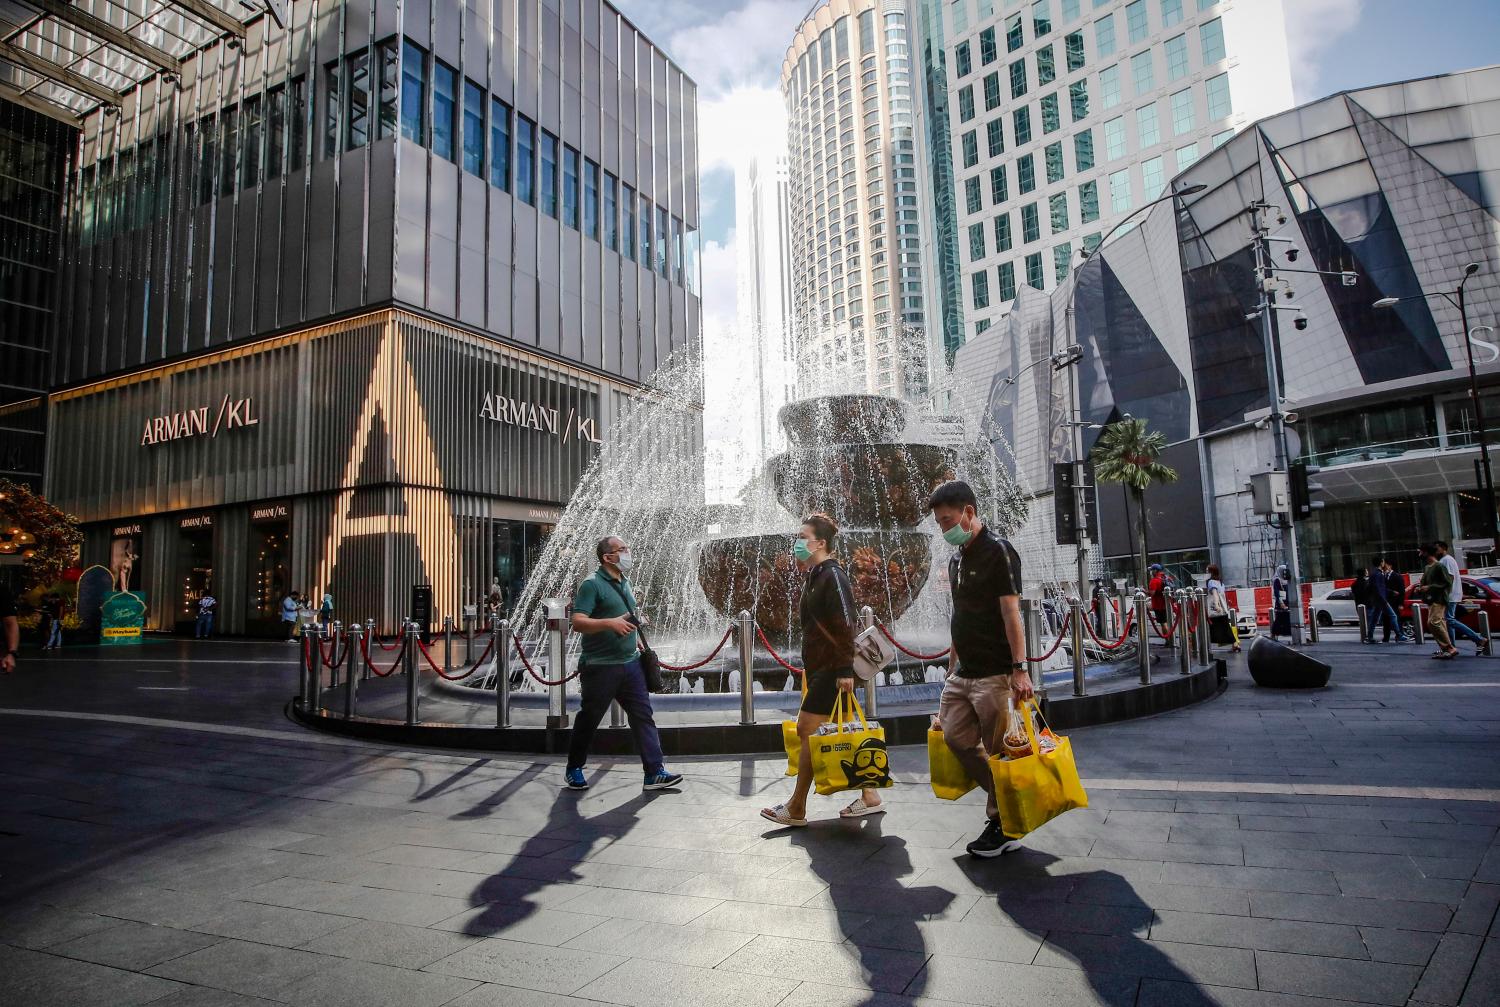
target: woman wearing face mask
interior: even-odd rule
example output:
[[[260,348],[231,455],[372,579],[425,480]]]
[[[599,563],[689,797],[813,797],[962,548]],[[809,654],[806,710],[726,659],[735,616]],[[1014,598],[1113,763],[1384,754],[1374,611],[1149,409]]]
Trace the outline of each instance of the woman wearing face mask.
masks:
[[[830,553],[839,528],[825,514],[812,514],[804,521],[793,547],[794,556],[807,575],[800,602],[806,689],[796,725],[801,742],[797,777],[792,797],[785,803],[761,810],[761,816],[782,826],[806,827],[806,802],[813,783],[809,738],[829,719],[840,693],[852,693],[854,686],[853,664],[856,611],[848,575]],[[877,790],[867,789],[839,813],[843,817],[857,817],[885,811]]]

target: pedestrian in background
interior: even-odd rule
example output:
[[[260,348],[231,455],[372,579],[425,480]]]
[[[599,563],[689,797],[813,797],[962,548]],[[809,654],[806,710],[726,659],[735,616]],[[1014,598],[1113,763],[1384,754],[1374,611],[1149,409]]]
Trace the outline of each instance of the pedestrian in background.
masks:
[[[1458,619],[1457,614],[1459,606],[1463,599],[1463,578],[1456,558],[1452,556],[1447,542],[1439,541],[1434,544],[1435,553],[1448,576],[1450,583],[1450,591],[1444,606],[1444,613],[1450,639],[1461,637],[1476,645],[1476,653],[1483,653],[1483,638],[1476,632]]]
[[[1168,630],[1169,599],[1170,581],[1161,564],[1157,563],[1149,567],[1150,576],[1148,586],[1152,616],[1166,640],[1164,645],[1169,648],[1173,646],[1173,634]]]
[[[1446,603],[1451,591],[1449,575],[1433,547],[1424,545],[1421,550],[1425,565],[1419,587],[1419,594],[1429,605],[1428,626],[1439,649],[1431,658],[1439,660],[1450,660],[1458,655],[1458,649],[1451,643],[1446,620]]]
[[[9,589],[4,583],[0,581],[0,672],[7,674],[14,673],[20,642],[20,631],[15,600]]]
[[[1356,572],[1351,588],[1351,594],[1357,613],[1362,606],[1365,611],[1365,618],[1360,622],[1361,644],[1373,643],[1374,631],[1374,613],[1372,601],[1373,595],[1369,569],[1361,566]]]
[[[211,635],[217,601],[210,591],[206,589],[198,602],[198,611],[195,629],[195,638],[206,639]]]
[[[1273,600],[1270,624],[1270,634],[1274,643],[1280,635],[1291,636],[1291,613],[1289,601],[1289,570],[1285,564],[1278,566],[1272,584]]]
[[[1370,642],[1374,644],[1374,628],[1377,623],[1383,628],[1381,643],[1390,643],[1393,633],[1399,642],[1401,635],[1398,615],[1391,601],[1403,588],[1398,577],[1387,558],[1381,556],[1370,578],[1371,603],[1373,611],[1370,622]]]
[[[800,599],[800,620],[803,633],[802,653],[806,686],[797,721],[797,732],[800,742],[797,776],[792,796],[785,802],[761,810],[761,816],[782,826],[801,827],[807,825],[806,802],[814,783],[810,740],[829,719],[841,694],[853,694],[855,675],[853,668],[855,628],[858,620],[851,585],[845,571],[831,552],[839,528],[827,515],[818,513],[807,516],[793,545],[793,555],[807,577]],[[846,819],[881,813],[885,810],[877,789],[866,788],[839,814]]]
[[[324,593],[318,612],[318,620],[324,629],[330,629],[332,624],[334,613],[334,605],[331,593]]]
[[[1215,564],[1210,564],[1207,568],[1209,580],[1206,582],[1210,643],[1220,646],[1230,646],[1232,652],[1237,653],[1241,651],[1222,580],[1220,568]]]
[[[62,642],[63,621],[67,608],[66,602],[60,595],[52,594],[47,597],[44,607],[49,620],[48,631],[43,650],[51,650],[60,649]]]
[[[300,607],[298,591],[292,590],[281,600],[281,620],[286,641],[290,643],[294,643],[298,623]]]

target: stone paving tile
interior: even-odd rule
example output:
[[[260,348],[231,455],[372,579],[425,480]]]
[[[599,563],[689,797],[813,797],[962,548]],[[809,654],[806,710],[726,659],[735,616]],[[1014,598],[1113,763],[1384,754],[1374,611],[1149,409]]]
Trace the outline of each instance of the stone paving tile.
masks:
[[[550,945],[561,945],[603,923],[609,917],[578,912],[544,909],[510,903],[494,903],[469,909],[450,918],[431,924],[432,928],[457,933]]]
[[[1068,896],[1069,902],[1144,908],[1164,909],[1225,915],[1250,916],[1249,894],[1242,890],[1173,884],[1134,885],[1106,877],[1086,880],[1077,884]]]
[[[1253,951],[1238,947],[1217,947],[1204,944],[1184,944],[1153,940],[1145,941],[1129,937],[1058,933],[1049,934],[1035,960],[1035,965],[1081,969],[1088,972],[1110,972],[1167,979],[1186,979],[1212,985],[1254,988],[1257,983]]]
[[[796,939],[761,935],[756,937],[718,965],[720,971],[743,972],[796,980],[866,988],[895,993],[902,992],[924,965],[927,955],[925,951],[915,952],[865,946],[800,941]]]
[[[634,1007],[771,1007],[780,1003],[797,985],[796,981],[756,974],[744,974],[718,969],[705,969],[631,959],[577,991],[578,997]]]
[[[477,985],[475,981],[459,977],[433,974],[362,961],[345,960],[290,984],[278,992],[277,997],[299,1007],[439,1007]]]
[[[150,1001],[151,1007],[272,1007],[277,1001],[199,986],[188,986],[181,989],[162,998]]]
[[[1340,890],[1332,872],[1286,868],[1238,867],[1217,865],[1174,864],[1169,872],[1169,880],[1177,884],[1238,889],[1247,891],[1337,895]]]
[[[687,895],[741,902],[758,902],[776,905],[797,906],[806,904],[829,888],[821,882],[791,878],[768,878],[721,874],[704,873],[690,879],[670,890],[671,894]]]
[[[1405,1004],[1422,972],[1419,967],[1387,963],[1367,962],[1266,951],[1255,951],[1260,988],[1265,990],[1351,1000],[1379,1004]]]
[[[1461,1007],[1491,1007],[1500,1001],[1500,939],[1486,939],[1460,1003]]]
[[[0,942],[22,948],[41,949],[88,934],[118,926],[119,920],[90,913],[84,913],[43,905],[34,905],[21,908],[7,907],[0,914]]]
[[[580,1000],[563,995],[481,982],[465,993],[451,1001],[445,1007],[578,1007]]]
[[[160,963],[221,942],[222,937],[132,922],[122,922],[117,926],[49,946],[48,953],[133,971],[141,971]]]
[[[702,914],[693,921],[696,925],[719,930],[790,937],[811,941],[843,942],[848,934],[861,928],[875,919],[872,915],[853,912],[841,912],[819,909],[780,907],[761,904],[724,902]]]
[[[1150,933],[1151,940],[1290,952],[1359,959],[1369,958],[1367,947],[1354,926],[1268,919],[1253,917],[1220,916],[1158,909]]]
[[[553,907],[567,911],[681,925],[689,922],[721,904],[721,900],[654,892],[643,892],[575,886],[579,894]]]
[[[363,921],[300,945],[300,950],[417,970],[456,953],[481,938],[461,933],[383,922]]]
[[[1377,927],[1360,926],[1359,930],[1371,960],[1425,966],[1438,946],[1442,935],[1437,933]]]
[[[1457,907],[1463,898],[1468,886],[1468,882],[1449,879],[1428,878],[1390,873],[1379,873],[1364,871],[1337,871],[1333,872],[1341,892],[1348,896],[1435,903]]]
[[[219,915],[196,924],[194,929],[207,934],[293,948],[315,938],[350,925],[353,921],[347,917],[296,909],[247,903],[231,903],[229,908]]]
[[[1445,907],[1431,903],[1418,903],[1272,892],[1252,892],[1250,896],[1252,915],[1282,919],[1358,925],[1385,926],[1397,923],[1405,929],[1442,932],[1446,928],[1453,913]]]
[[[1444,935],[1423,972],[1411,998],[1424,1004],[1457,1005],[1462,998],[1484,944],[1484,938],[1474,935],[1451,933]]]
[[[1248,863],[1244,849],[1239,846],[1178,843],[1155,843],[1113,839],[1106,837],[1095,842],[1088,856],[1107,858],[1139,860],[1143,861],[1233,865],[1243,865]]]
[[[545,992],[571,994],[626,961],[625,957],[578,950],[487,938],[425,967],[424,971]]]
[[[336,963],[338,959],[302,951],[237,940],[227,940],[212,946],[152,967],[147,974],[274,1000],[277,992],[292,982]]]
[[[693,924],[678,926],[623,919],[609,919],[567,942],[566,947],[589,951],[712,969],[755,938],[755,934],[718,930]]]
[[[1032,962],[1041,946],[1042,936],[1020,928],[968,922],[905,920],[894,917],[878,917],[850,931],[847,942],[863,948],[886,948],[916,952],[930,952],[939,948],[943,953],[965,957],[1025,964]]]
[[[458,914],[471,906],[469,899],[378,889],[352,885],[340,885],[345,895],[318,908],[324,913],[370,920],[421,926],[432,925]]]
[[[908,987],[909,993],[957,1003],[1023,1004],[1033,1007],[1079,1007],[1084,1004],[1105,1007],[1132,1007],[1140,979],[1125,974],[1102,972],[1085,973],[1072,969],[1050,968],[980,960],[939,953],[931,956],[923,970]]]

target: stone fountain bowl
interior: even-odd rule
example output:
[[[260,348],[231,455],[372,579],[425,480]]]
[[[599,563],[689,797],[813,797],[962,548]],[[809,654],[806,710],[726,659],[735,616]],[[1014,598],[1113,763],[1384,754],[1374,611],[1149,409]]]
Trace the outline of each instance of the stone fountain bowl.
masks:
[[[798,608],[804,577],[791,556],[793,533],[714,538],[700,544],[697,579],[711,605],[731,620],[742,610],[750,610],[766,634],[785,643],[799,629]],[[891,624],[901,617],[920,594],[929,575],[929,535],[923,531],[853,531],[839,534],[835,551],[850,577],[857,606],[870,605],[881,622]]]
[[[779,501],[799,518],[813,512],[826,513],[842,526],[892,529],[913,527],[923,521],[930,492],[943,481],[954,478],[955,452],[935,445],[891,443],[847,443],[796,447],[771,459],[766,467]]]
[[[883,396],[856,394],[817,397],[788,403],[779,411],[779,421],[792,444],[805,445],[827,443],[870,442],[894,440],[907,425],[907,410],[902,400]]]

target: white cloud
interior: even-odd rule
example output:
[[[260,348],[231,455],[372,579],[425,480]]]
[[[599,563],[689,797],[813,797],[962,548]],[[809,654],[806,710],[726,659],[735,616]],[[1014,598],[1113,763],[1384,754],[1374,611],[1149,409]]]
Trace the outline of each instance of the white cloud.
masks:
[[[700,172],[706,174],[716,169],[727,168],[732,172],[747,160],[749,154],[784,146],[786,132],[784,103],[778,88],[744,86],[733,89],[716,98],[699,99],[699,144]]]
[[[1363,14],[1366,0],[1284,0],[1284,12],[1295,99],[1300,102],[1322,97],[1327,90],[1320,85],[1320,58],[1338,44],[1339,40],[1357,26]]]
[[[795,30],[809,6],[808,0],[751,0],[741,7],[724,11],[716,20],[695,24],[672,32],[665,41],[666,49],[698,84],[701,97],[714,97],[743,85],[774,86],[779,80],[781,66]]]

